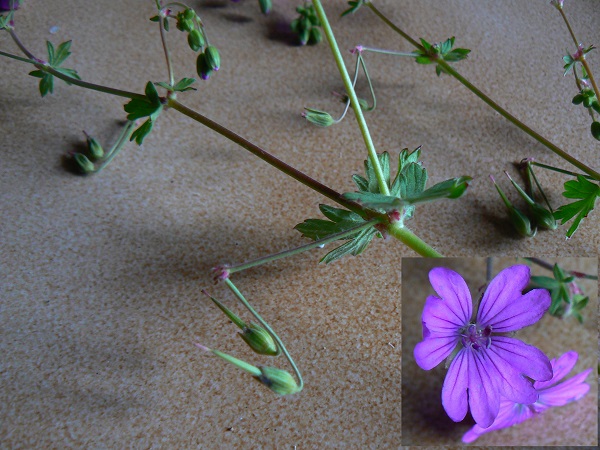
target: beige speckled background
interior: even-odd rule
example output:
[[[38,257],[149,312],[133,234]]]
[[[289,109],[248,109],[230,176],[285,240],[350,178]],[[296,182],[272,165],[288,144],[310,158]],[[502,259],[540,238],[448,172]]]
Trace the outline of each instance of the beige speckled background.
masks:
[[[308,217],[316,217],[322,197],[288,178],[225,139],[170,110],[163,114],[142,148],[130,144],[101,174],[77,178],[63,169],[63,156],[81,146],[83,128],[107,144],[117,136],[124,100],[56,82],[54,95],[41,99],[27,65],[3,58],[0,63],[0,337],[0,441],[3,447],[175,448],[396,448],[402,440],[401,405],[400,258],[415,255],[398,242],[377,240],[363,255],[320,268],[317,263],[325,249],[235,275],[237,285],[280,333],[304,374],[306,390],[289,398],[277,398],[234,368],[192,346],[196,340],[260,364],[267,362],[244,348],[232,325],[199,293],[203,287],[232,307],[236,303],[224,287],[211,285],[210,268],[224,262],[237,263],[306,242],[291,228]],[[528,241],[514,238],[504,219],[503,206],[486,175],[493,172],[509,190],[501,172],[526,155],[556,166],[562,162],[508,123],[449,77],[436,77],[433,68],[381,55],[366,55],[378,96],[378,109],[367,118],[378,151],[423,146],[423,159],[433,183],[462,174],[476,177],[464,199],[421,206],[410,226],[444,254],[455,256],[489,255],[596,256],[600,245],[598,212],[588,218],[580,232],[567,243],[559,233],[542,233]],[[276,2],[274,15],[261,17],[255,1],[221,1],[192,2],[200,11],[211,40],[221,50],[222,70],[196,91],[179,99],[337,190],[353,190],[350,175],[361,171],[366,151],[352,117],[332,129],[315,129],[299,117],[304,105],[334,111],[342,107],[329,93],[343,89],[327,45],[308,48],[293,46],[283,24],[293,19],[296,1]],[[458,69],[527,123],[597,168],[599,146],[589,135],[589,118],[581,107],[573,107],[574,81],[562,77],[561,57],[571,43],[560,17],[545,1],[389,1],[376,4],[411,34],[438,41],[457,34],[457,45],[474,49]],[[152,0],[90,1],[27,0],[16,18],[18,35],[34,53],[44,57],[46,38],[56,43],[73,39],[72,55],[68,62],[85,80],[141,92],[146,82],[167,78],[156,25],[146,19],[155,14]],[[325,2],[342,50],[359,44],[410,51],[410,47],[366,10],[340,21],[344,1]],[[591,1],[568,2],[569,13],[581,41],[599,44],[600,9]],[[178,32],[169,33],[177,77],[194,75],[194,56]],[[554,204],[559,204],[563,175],[540,172],[539,177]],[[0,33],[0,50],[19,52],[6,33]],[[599,68],[596,53],[589,60]],[[358,89],[366,96],[364,79]]]

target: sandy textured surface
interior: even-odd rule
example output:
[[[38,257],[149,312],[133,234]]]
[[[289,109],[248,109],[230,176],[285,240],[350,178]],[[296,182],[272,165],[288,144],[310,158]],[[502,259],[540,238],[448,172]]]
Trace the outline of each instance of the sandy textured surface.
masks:
[[[274,363],[252,354],[235,335],[236,329],[199,292],[205,288],[229,306],[241,310],[224,286],[213,286],[209,269],[221,263],[237,263],[307,242],[292,227],[308,217],[316,217],[323,197],[293,181],[224,138],[173,111],[164,112],[142,148],[130,144],[98,175],[80,178],[64,170],[63,156],[82,146],[84,129],[108,145],[116,138],[125,100],[56,82],[54,95],[41,99],[29,65],[5,58],[0,61],[0,243],[0,446],[18,448],[150,448],[397,448],[407,427],[414,426],[411,440],[423,430],[402,392],[401,258],[416,255],[397,241],[376,240],[364,254],[324,267],[317,264],[325,249],[237,274],[233,280],[284,339],[306,379],[303,393],[280,399],[232,366],[199,351],[192,343],[199,342],[257,363],[287,367],[282,357]],[[600,245],[598,213],[594,212],[570,242],[559,233],[540,233],[533,239],[516,239],[506,221],[503,207],[487,175],[493,173],[509,191],[501,172],[525,156],[566,168],[566,164],[496,114],[450,77],[436,77],[433,67],[380,55],[365,55],[378,97],[378,110],[366,117],[379,152],[421,146],[431,183],[466,174],[476,178],[464,198],[421,206],[409,226],[438,250],[449,256],[596,256]],[[179,95],[182,102],[221,123],[340,192],[354,190],[350,175],[361,172],[366,152],[352,114],[340,126],[319,130],[300,119],[303,106],[340,112],[341,106],[329,92],[344,89],[327,45],[305,48],[292,45],[284,24],[295,16],[296,1],[277,2],[273,16],[261,16],[255,1],[236,2],[195,0],[211,40],[221,51],[222,69],[196,92]],[[562,77],[562,54],[572,46],[562,21],[547,1],[377,1],[377,5],[412,35],[437,42],[456,34],[456,45],[474,50],[457,68],[519,118],[597,169],[599,148],[589,135],[589,118],[583,108],[570,105],[575,83]],[[155,14],[153,1],[27,0],[16,18],[17,33],[31,52],[44,58],[46,38],[57,44],[72,39],[72,57],[67,61],[85,80],[142,93],[146,81],[164,81],[167,76],[157,26],[147,20]],[[359,44],[408,51],[413,49],[367,10],[339,20],[345,1],[325,2],[342,50]],[[600,10],[594,1],[566,2],[580,40],[600,44]],[[169,35],[177,77],[194,76],[195,62],[183,36],[174,30]],[[561,203],[562,174],[538,172],[554,206]],[[427,443],[459,442],[461,426],[442,435],[427,433]],[[548,321],[541,325],[549,335],[560,334],[562,347],[576,338]],[[595,399],[591,394],[578,406],[570,406],[550,417],[576,416]],[[0,50],[19,53],[9,36],[0,32]],[[359,95],[367,96],[366,82],[359,81]],[[589,58],[600,73],[598,53]],[[585,440],[597,431],[580,433]],[[421,374],[419,382],[434,383]],[[349,66],[353,56],[343,52]]]

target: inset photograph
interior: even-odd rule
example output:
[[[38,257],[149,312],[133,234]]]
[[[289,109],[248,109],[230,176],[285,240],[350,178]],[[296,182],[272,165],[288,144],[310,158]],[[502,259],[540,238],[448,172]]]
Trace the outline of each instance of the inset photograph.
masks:
[[[444,259],[402,258],[402,445],[436,445],[519,446],[562,445],[597,446],[598,440],[598,258],[448,258]]]

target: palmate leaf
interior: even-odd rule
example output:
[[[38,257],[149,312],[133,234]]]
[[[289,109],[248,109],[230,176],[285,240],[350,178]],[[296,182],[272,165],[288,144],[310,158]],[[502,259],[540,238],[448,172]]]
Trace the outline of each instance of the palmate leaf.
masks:
[[[76,70],[67,68],[60,67],[65,60],[71,55],[70,49],[72,41],[67,41],[62,43],[55,49],[54,45],[49,41],[47,41],[48,65],[57,71],[71,78],[79,80],[81,79]],[[41,96],[43,97],[49,93],[53,93],[54,80],[54,76],[45,70],[41,69],[30,72],[29,75],[40,78],[39,88]],[[68,80],[63,80],[65,83],[70,84]]]
[[[582,220],[593,210],[596,201],[600,195],[600,185],[591,182],[581,175],[577,175],[577,180],[570,180],[564,184],[565,192],[562,193],[564,197],[578,200],[560,207],[554,213],[555,219],[560,220],[562,225],[575,217],[574,221],[566,233],[566,237],[570,238],[578,228]]]
[[[349,241],[326,254],[320,261],[327,264],[339,259],[348,254],[356,256],[363,252],[366,248],[377,232],[377,230],[372,227],[363,230],[356,236]]]

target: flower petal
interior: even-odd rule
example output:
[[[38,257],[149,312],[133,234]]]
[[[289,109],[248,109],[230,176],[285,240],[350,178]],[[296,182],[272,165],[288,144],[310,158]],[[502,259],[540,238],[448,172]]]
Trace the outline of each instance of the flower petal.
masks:
[[[526,406],[504,399],[500,399],[500,405],[498,415],[491,426],[487,428],[483,428],[477,424],[464,434],[462,438],[463,442],[470,443],[476,440],[481,435],[493,431],[509,427],[524,421],[532,417],[534,413]]]
[[[456,356],[450,366],[443,384],[442,393],[442,404],[449,417],[454,421],[458,422],[464,419],[467,413],[468,407],[467,395],[468,381],[468,359],[466,355],[466,349],[462,349]]]
[[[545,406],[561,406],[581,398],[589,391],[590,387],[585,381],[592,369],[590,368],[564,382],[552,387],[543,390],[539,392],[539,396],[538,403],[539,403]]]
[[[504,360],[518,372],[523,374],[535,380],[545,381],[552,378],[552,367],[549,360],[545,354],[537,348],[527,344],[517,339],[504,336],[492,336],[492,342],[489,350],[500,358]]]
[[[550,295],[546,289],[535,289],[522,296],[522,291],[527,285],[529,281],[529,267],[522,265],[508,267],[501,271],[490,283],[482,299],[477,316],[477,322],[483,327],[490,325],[494,332],[505,332],[517,330],[537,322],[549,307],[551,302]]]
[[[447,301],[434,296],[429,296],[426,301],[422,314],[423,336],[425,339],[429,333],[434,333],[447,336],[452,335],[458,337],[460,328],[464,327],[468,322],[461,321],[452,310]]]
[[[432,286],[441,299],[444,301],[447,306],[449,314],[446,318],[454,323],[458,323],[462,326],[469,323],[472,315],[472,302],[470,292],[463,278],[456,272],[443,267],[438,267],[433,269],[429,273],[429,278]]]
[[[567,375],[574,367],[578,359],[578,354],[574,351],[568,351],[556,359],[552,359],[550,362],[553,370],[553,375],[551,379],[546,381],[536,381],[533,386],[539,391],[555,384]]]
[[[499,411],[499,396],[495,384],[488,371],[488,363],[486,359],[486,355],[482,352],[475,351],[471,349],[467,349],[468,365],[468,374],[469,406],[473,417],[477,424],[484,428],[489,427],[494,421]]]
[[[416,345],[414,351],[414,356],[417,364],[424,370],[429,370],[435,367],[451,354],[457,343],[457,338],[452,336],[444,336],[430,335],[429,337]]]

